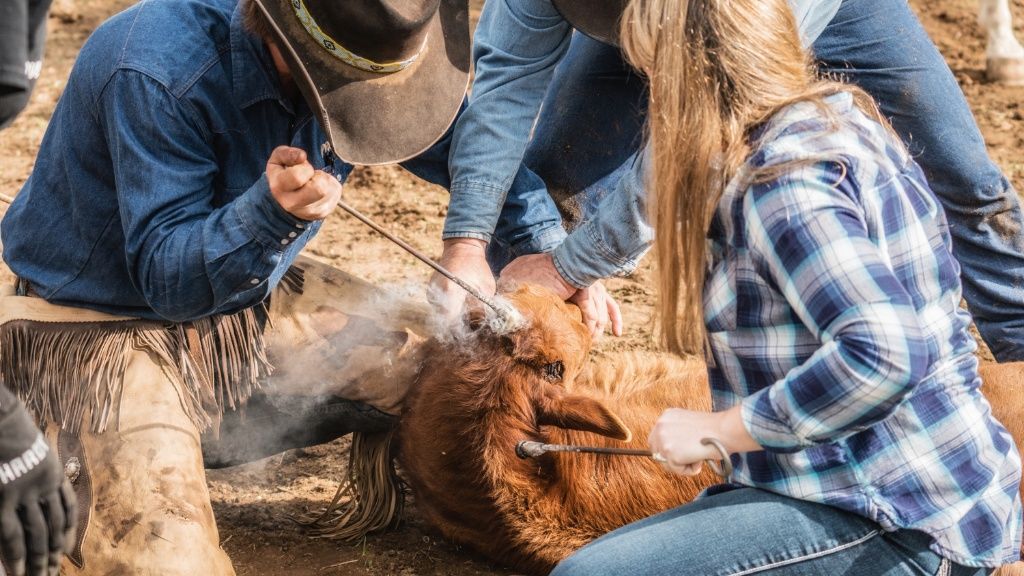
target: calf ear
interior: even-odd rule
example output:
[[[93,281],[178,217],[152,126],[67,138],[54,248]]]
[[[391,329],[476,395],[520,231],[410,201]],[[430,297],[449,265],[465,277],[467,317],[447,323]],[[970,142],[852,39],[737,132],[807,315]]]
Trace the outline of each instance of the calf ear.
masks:
[[[584,396],[573,395],[569,396],[550,396],[543,399],[537,409],[537,415],[538,423],[542,425],[550,425],[566,429],[572,429],[591,432],[619,440],[627,441],[631,439],[631,432],[619,417],[598,401]]]

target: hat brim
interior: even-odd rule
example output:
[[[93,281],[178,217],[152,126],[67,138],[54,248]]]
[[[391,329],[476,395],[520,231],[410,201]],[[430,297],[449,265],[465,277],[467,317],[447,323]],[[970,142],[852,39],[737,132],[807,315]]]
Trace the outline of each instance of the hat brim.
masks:
[[[439,9],[428,26],[426,45],[412,65],[400,71],[384,74],[364,71],[342,62],[322,47],[301,25],[289,0],[256,0],[264,9],[280,42],[280,51],[286,60],[296,83],[327,133],[337,158],[352,164],[377,165],[403,161],[420,154],[443,136],[455,118],[465,95],[469,80],[470,56],[468,1],[464,0],[441,0]],[[318,98],[323,108],[317,106]]]
[[[619,22],[629,0],[552,0],[553,5],[563,17],[568,22],[576,29],[590,37],[601,42],[615,46],[620,46],[619,31]]]

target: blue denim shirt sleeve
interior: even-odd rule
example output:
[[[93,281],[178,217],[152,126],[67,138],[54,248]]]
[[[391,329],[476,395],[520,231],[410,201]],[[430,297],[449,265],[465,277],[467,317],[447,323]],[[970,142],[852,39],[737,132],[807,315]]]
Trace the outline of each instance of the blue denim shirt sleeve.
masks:
[[[564,279],[578,288],[584,288],[603,278],[631,273],[653,242],[654,232],[647,219],[645,179],[646,152],[639,152],[627,167],[613,190],[602,200],[595,214],[574,230],[562,244],[553,251],[554,265]]]
[[[475,78],[468,107],[458,121],[453,138],[450,165],[452,179],[450,204],[442,238],[468,237],[489,240],[495,229],[503,203],[523,158],[532,127],[555,66],[568,48],[572,29],[547,0],[492,0],[485,3],[474,39]]]
[[[285,250],[308,225],[284,211],[271,196],[265,175],[235,200],[221,206],[212,205],[214,179],[219,172],[208,136],[192,108],[175,98],[160,83],[140,72],[124,70],[117,72],[105,88],[99,104],[120,113],[106,114],[105,134],[109,144],[126,243],[127,266],[133,283],[156,313],[172,321],[188,321],[257,304],[269,295],[271,276],[278,277],[291,260],[283,257]],[[144,121],[138,121],[141,113],[150,116]]]
[[[470,237],[489,241],[524,153],[533,123],[555,66],[567,50],[572,30],[548,0],[496,0],[486,3],[474,40],[476,75],[468,107],[455,126],[450,163],[452,179],[449,210],[442,238]],[[588,286],[600,278],[631,272],[650,244],[653,235],[644,218],[642,177],[634,173],[604,200],[597,215],[572,233],[563,247],[555,250],[555,263],[565,280],[578,287]],[[838,9],[841,0],[789,0],[802,36],[807,46],[817,38]]]

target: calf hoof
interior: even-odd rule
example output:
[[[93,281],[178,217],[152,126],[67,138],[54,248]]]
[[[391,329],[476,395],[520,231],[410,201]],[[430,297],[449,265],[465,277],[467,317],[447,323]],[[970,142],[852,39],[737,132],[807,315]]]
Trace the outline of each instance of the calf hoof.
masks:
[[[991,82],[1015,86],[1024,85],[1024,58],[999,58],[993,57],[986,60],[986,78]]]

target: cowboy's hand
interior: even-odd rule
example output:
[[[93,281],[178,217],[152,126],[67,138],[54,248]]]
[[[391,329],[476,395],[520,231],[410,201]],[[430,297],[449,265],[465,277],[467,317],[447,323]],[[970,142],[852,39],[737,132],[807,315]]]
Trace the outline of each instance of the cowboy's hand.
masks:
[[[555,266],[552,254],[539,254],[525,255],[515,259],[502,271],[500,281],[504,283],[529,283],[543,286],[551,290],[564,300],[568,300],[580,306],[583,317],[583,321],[590,331],[592,337],[599,338],[610,321],[614,335],[621,335],[622,326],[620,309],[617,303],[607,292],[603,285],[599,282],[587,288],[579,289],[565,281]]]
[[[664,458],[663,464],[669,471],[684,475],[695,475],[700,473],[704,460],[718,460],[722,456],[713,445],[700,443],[703,438],[714,438],[720,440],[729,453],[757,451],[763,449],[749,434],[742,422],[740,409],[738,405],[722,412],[703,412],[674,408],[665,410],[657,421],[648,438],[649,448],[655,454]]]
[[[63,555],[74,547],[77,518],[75,496],[61,469],[57,457],[22,405],[19,403],[0,419],[0,547],[6,560],[16,576],[43,576],[57,573]]]
[[[321,170],[315,170],[308,160],[304,150],[287,146],[280,146],[274,149],[266,166],[266,173],[272,196],[285,211],[297,218],[308,221],[321,220],[331,214],[341,197],[342,185],[335,177]]]
[[[459,278],[474,287],[485,297],[492,297],[496,290],[496,282],[485,257],[486,242],[482,240],[466,238],[445,239],[440,264]],[[431,279],[430,300],[442,313],[448,322],[460,317],[468,294],[465,290],[444,276],[435,272]]]
[[[577,288],[565,281],[555,267],[551,253],[523,255],[515,259],[502,270],[500,277],[500,283],[521,284],[534,284],[550,289],[563,300],[567,300],[577,292]]]
[[[569,300],[580,308],[584,323],[590,331],[592,338],[599,339],[603,334],[605,329],[610,325],[611,331],[615,336],[622,336],[622,318],[620,308],[616,301],[599,280],[589,287],[577,291]]]

